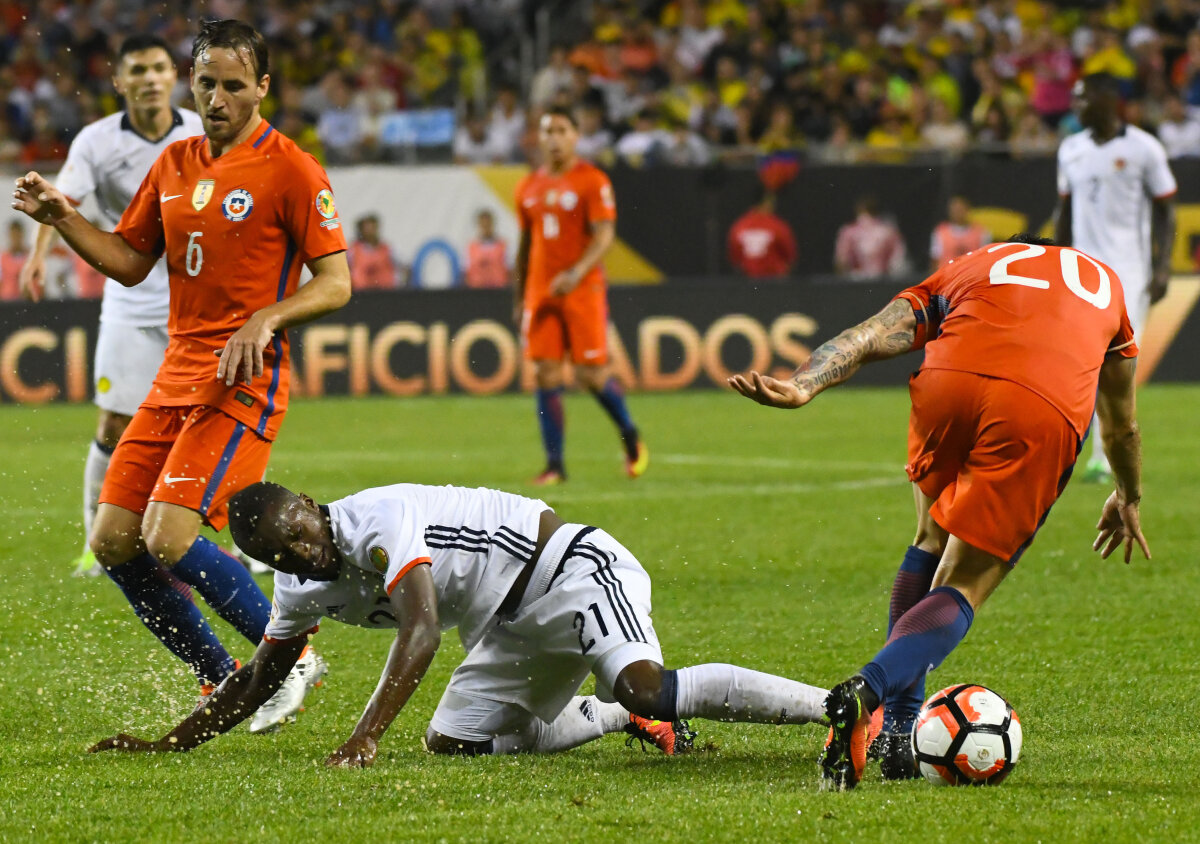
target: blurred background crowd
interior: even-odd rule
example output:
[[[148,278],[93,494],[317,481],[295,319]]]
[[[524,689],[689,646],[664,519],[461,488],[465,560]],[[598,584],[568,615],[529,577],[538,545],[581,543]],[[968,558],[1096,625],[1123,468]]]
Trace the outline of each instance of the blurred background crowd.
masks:
[[[175,46],[182,71],[178,102],[187,100],[186,80],[194,21],[205,16],[251,19],[271,41],[273,87],[266,112],[274,123],[329,164],[390,160],[525,161],[536,155],[534,127],[539,110],[556,103],[580,107],[583,153],[605,164],[692,165],[783,150],[802,150],[809,159],[841,162],[904,160],[921,153],[1029,156],[1052,153],[1060,136],[1077,128],[1070,110],[1072,85],[1079,75],[1102,70],[1119,77],[1126,91],[1128,120],[1158,133],[1172,156],[1200,155],[1200,5],[1195,0],[1048,2],[1041,0],[561,0],[433,0],[136,2],[121,0],[0,0],[0,161],[24,165],[59,162],[80,126],[119,107],[110,88],[108,58],[125,34],[155,31]],[[418,159],[411,157],[412,131],[388,138],[394,116],[428,109],[448,114],[443,137]]]

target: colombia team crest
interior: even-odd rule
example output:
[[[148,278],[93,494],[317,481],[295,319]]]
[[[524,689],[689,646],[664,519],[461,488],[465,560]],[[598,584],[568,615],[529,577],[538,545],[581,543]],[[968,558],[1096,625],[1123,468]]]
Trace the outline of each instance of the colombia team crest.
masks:
[[[236,222],[243,220],[251,213],[253,206],[253,197],[246,189],[235,189],[226,195],[222,203],[222,210],[227,219]]]
[[[192,203],[193,207],[196,211],[200,211],[207,205],[213,194],[215,181],[206,179],[197,181],[192,197]]]

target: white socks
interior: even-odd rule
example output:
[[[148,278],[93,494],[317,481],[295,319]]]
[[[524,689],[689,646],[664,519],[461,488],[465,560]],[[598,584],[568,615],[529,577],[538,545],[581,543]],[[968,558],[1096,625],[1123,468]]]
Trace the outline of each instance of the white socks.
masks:
[[[1094,415],[1092,421],[1090,437],[1091,438],[1092,454],[1091,458],[1089,462],[1097,463],[1102,463],[1105,468],[1110,470],[1111,468],[1104,451],[1098,416]]]
[[[732,665],[714,663],[678,669],[677,712],[680,719],[698,717],[712,720],[780,724],[803,724],[824,718],[824,700],[828,691],[781,677]]]
[[[85,532],[85,547],[89,536],[98,506],[99,498],[105,475],[111,459],[112,450],[106,451],[94,439],[90,445],[85,464],[83,494],[83,516]]]
[[[528,753],[551,753],[566,750],[599,738],[608,733],[619,732],[628,721],[629,714],[620,704],[603,702],[594,696],[582,697],[577,695],[551,724],[547,724],[536,718],[531,718],[523,729],[515,733],[496,737],[493,741],[493,752],[497,754]]]

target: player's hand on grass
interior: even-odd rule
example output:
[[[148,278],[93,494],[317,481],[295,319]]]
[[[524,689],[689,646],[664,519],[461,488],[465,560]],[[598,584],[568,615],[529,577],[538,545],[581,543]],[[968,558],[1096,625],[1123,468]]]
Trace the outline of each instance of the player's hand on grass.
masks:
[[[1120,546],[1124,544],[1124,562],[1128,564],[1131,560],[1135,541],[1146,559],[1152,558],[1148,544],[1141,531],[1138,501],[1125,503],[1114,490],[1105,503],[1096,529],[1100,532],[1093,545],[1093,549],[1101,553],[1102,558],[1106,559]]]
[[[792,381],[783,381],[752,371],[749,376],[735,375],[728,379],[728,383],[740,394],[763,405],[788,409],[801,407],[811,401],[815,394],[799,386]]]
[[[565,296],[574,290],[581,281],[581,277],[573,268],[557,273],[551,281],[549,287],[550,294],[554,296]]]
[[[53,224],[75,212],[66,197],[37,172],[31,171],[17,179],[13,195],[12,208],[21,211],[40,223]]]
[[[352,736],[345,743],[327,758],[325,765],[331,767],[365,768],[373,765],[377,752],[377,744],[375,740],[368,737]]]
[[[98,742],[88,749],[88,753],[97,753],[112,750],[123,752],[159,752],[164,749],[159,742],[145,740],[126,734],[119,734]]]
[[[219,357],[216,379],[231,387],[238,380],[250,385],[255,378],[261,376],[264,370],[263,349],[271,342],[274,332],[268,318],[256,313],[231,337],[222,350],[213,350]]]
[[[41,300],[44,288],[45,272],[45,260],[31,255],[19,272],[19,284],[22,297],[30,301],[36,302]]]

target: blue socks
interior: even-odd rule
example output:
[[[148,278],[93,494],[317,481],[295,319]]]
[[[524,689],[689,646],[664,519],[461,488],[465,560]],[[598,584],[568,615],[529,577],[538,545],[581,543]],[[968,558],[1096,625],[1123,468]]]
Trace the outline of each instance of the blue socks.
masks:
[[[637,459],[637,431],[628,410],[623,389],[619,381],[614,377],[609,377],[602,390],[592,393],[617,426],[620,432],[626,452],[630,459]]]
[[[191,668],[201,683],[217,684],[235,670],[234,660],[225,650],[198,608],[175,588],[166,572],[149,553],[143,553],[105,572],[122,591],[140,620],[171,652]]]
[[[927,595],[940,560],[938,556],[911,545],[907,550],[894,581],[891,595],[887,633],[889,641],[895,625],[904,614]],[[884,731],[892,733],[908,733],[923,702],[925,691],[925,681],[923,673],[913,685],[885,700]]]
[[[880,700],[889,700],[910,688],[930,670],[937,667],[965,636],[973,620],[974,612],[970,604],[959,591],[950,587],[939,587],[932,590],[897,621],[885,646],[860,673]]]
[[[202,536],[197,539],[171,571],[179,578],[193,587],[220,616],[256,646],[260,643],[270,614],[270,604],[249,573],[240,563],[213,542]]]
[[[565,422],[562,399],[563,387],[550,389],[539,388],[536,392],[537,410],[544,448],[547,456],[547,468],[563,471],[563,449]]]

